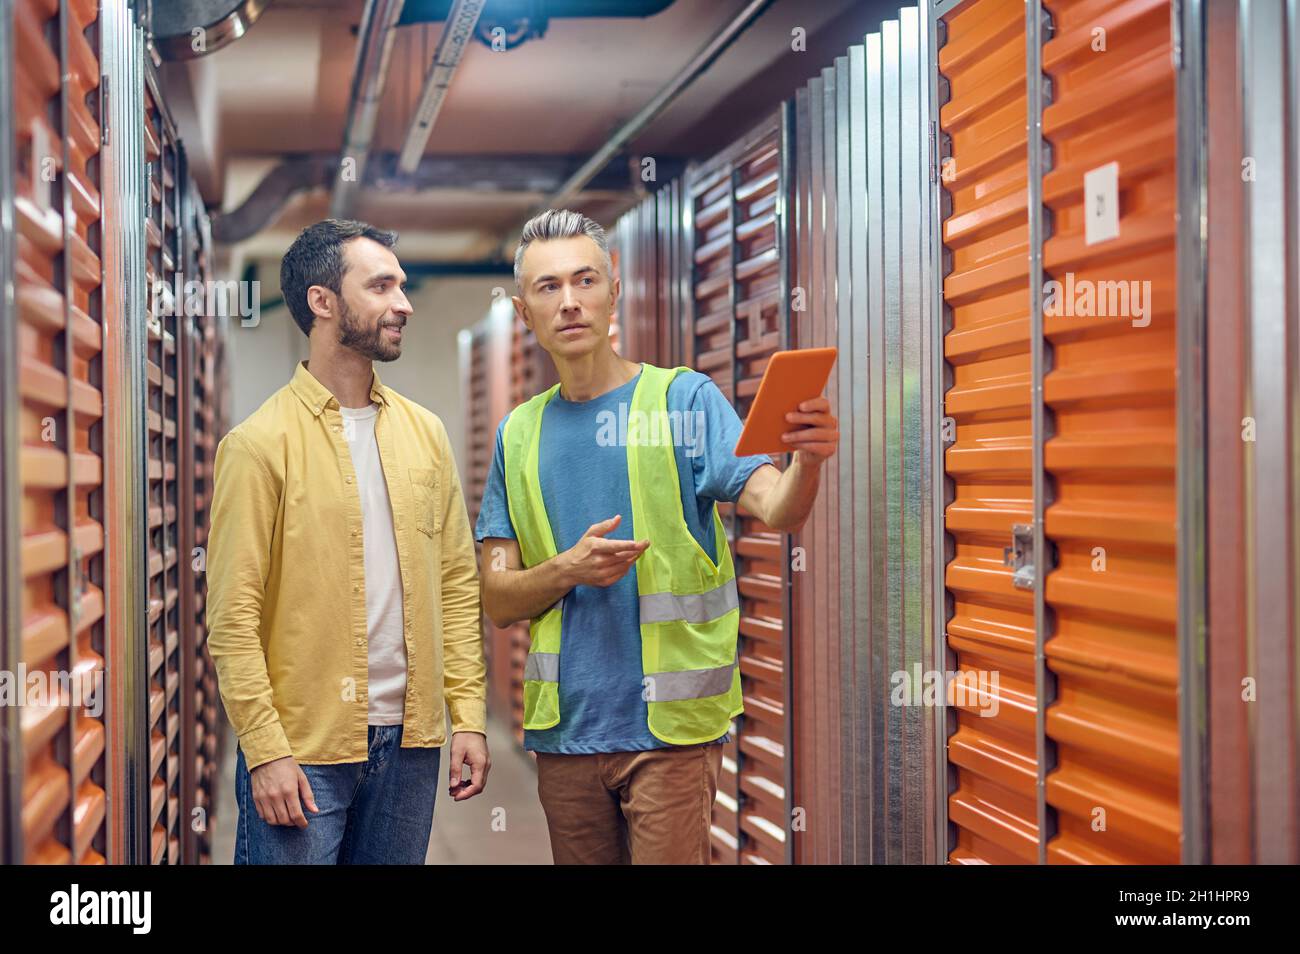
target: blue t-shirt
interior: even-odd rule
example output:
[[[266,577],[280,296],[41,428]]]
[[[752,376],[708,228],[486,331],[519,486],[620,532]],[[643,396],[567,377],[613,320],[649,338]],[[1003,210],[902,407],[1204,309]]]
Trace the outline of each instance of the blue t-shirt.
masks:
[[[540,752],[574,754],[639,751],[669,746],[649,733],[644,691],[636,566],[610,587],[576,586],[565,598],[562,620],[559,700],[561,721],[551,729],[525,731],[525,748]],[[556,394],[544,409],[540,437],[539,476],[543,500],[559,553],[574,546],[590,526],[618,514],[623,518],[608,539],[636,539],[628,481],[626,444],[617,441],[621,404],[628,413],[640,373],[632,380],[587,402],[572,402]],[[715,501],[736,501],[753,471],[771,460],[765,456],[736,457],[733,453],[742,425],[734,409],[712,381],[699,371],[677,375],[666,394],[669,413],[680,412],[680,429],[673,438],[684,515],[689,530],[709,555],[716,554],[712,510]],[[516,537],[510,521],[503,470],[502,421],[497,431],[495,452],[475,531],[476,539]]]

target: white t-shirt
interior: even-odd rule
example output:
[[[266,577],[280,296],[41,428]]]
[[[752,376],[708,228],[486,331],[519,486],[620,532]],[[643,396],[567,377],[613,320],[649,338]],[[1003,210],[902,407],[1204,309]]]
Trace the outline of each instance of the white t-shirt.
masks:
[[[407,662],[404,635],[403,595],[392,511],[375,434],[378,406],[372,403],[368,408],[355,409],[340,407],[345,437],[348,441],[362,510],[365,584],[368,636],[368,724],[373,725],[397,725],[403,722]]]

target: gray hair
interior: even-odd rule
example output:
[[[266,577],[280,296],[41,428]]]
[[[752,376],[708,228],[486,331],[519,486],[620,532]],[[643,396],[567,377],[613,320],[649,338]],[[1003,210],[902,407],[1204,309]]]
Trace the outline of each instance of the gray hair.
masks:
[[[532,242],[571,238],[585,235],[593,240],[602,254],[607,277],[613,279],[612,263],[605,231],[599,224],[579,212],[560,209],[549,209],[531,218],[524,226],[514,259],[514,278],[517,287],[522,288],[522,263],[526,249]]]

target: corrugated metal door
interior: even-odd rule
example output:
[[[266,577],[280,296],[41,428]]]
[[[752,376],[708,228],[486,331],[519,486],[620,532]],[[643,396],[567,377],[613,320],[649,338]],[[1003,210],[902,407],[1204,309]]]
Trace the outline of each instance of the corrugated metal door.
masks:
[[[792,566],[795,750],[796,855],[802,862],[919,863],[938,856],[943,769],[936,744],[942,710],[925,692],[942,653],[935,625],[940,590],[935,557],[936,339],[931,250],[933,199],[928,159],[930,22],[905,8],[795,93],[793,333],[797,347],[836,345],[840,356],[826,388],[842,427],[839,451],[823,470],[821,491],[811,517],[797,536]]]
[[[13,52],[2,65],[13,100],[2,107],[12,115],[12,206],[15,246],[5,254],[15,272],[15,320],[0,343],[15,374],[6,385],[6,443],[16,450],[4,478],[12,531],[6,570],[5,668],[13,675],[22,704],[5,706],[8,737],[19,741],[8,755],[6,810],[13,823],[5,849],[11,861],[103,863],[105,854],[105,716],[93,703],[104,703],[104,552],[101,356],[104,332],[99,249],[100,229],[97,6],[93,0],[20,0],[6,7],[4,29]]]
[[[784,108],[748,136],[701,167],[688,170],[685,182],[693,272],[693,304],[681,362],[709,375],[744,418],[772,352],[785,345],[788,301],[782,258],[785,242],[782,198],[788,185],[783,173],[788,114]],[[789,822],[788,691],[789,632],[787,626],[788,538],[771,530],[735,505],[719,509],[731,531],[741,605],[739,654],[745,710],[724,756],[713,827],[714,861],[734,863],[783,863],[790,860]]]
[[[205,559],[214,453],[225,428],[217,404],[220,399],[215,378],[218,316],[207,312],[207,299],[191,295],[193,281],[206,290],[210,274],[210,224],[192,179],[182,173],[180,246],[182,251],[180,273],[185,306],[179,321],[181,367],[181,498],[193,501],[181,522],[183,537],[180,547],[182,692],[181,697],[181,858],[184,863],[210,862],[213,801],[219,773],[220,711],[214,671],[207,648]]]
[[[792,635],[796,680],[792,715],[795,735],[794,800],[807,814],[792,827],[797,859],[802,863],[834,863],[840,861],[841,784],[839,685],[831,681],[839,670],[840,598],[839,549],[841,537],[837,502],[838,467],[823,467],[821,490],[808,521],[792,540]],[[791,333],[795,347],[805,348],[837,344],[836,225],[836,70],[826,69],[795,94],[795,193],[793,202],[795,257]],[[836,365],[826,391],[836,399],[841,368]]]
[[[1178,122],[1168,0],[1045,0],[1042,4],[987,0],[945,12],[946,41],[939,53],[944,203],[946,354],[952,377],[945,408],[956,427],[946,466],[954,490],[945,525],[956,550],[946,576],[954,607],[947,633],[960,670],[996,673],[999,684],[958,709],[948,752],[958,780],[948,808],[956,833],[952,862],[1171,863],[1180,859],[1179,718],[1177,288]]]
[[[621,285],[619,326],[622,339],[619,352],[624,358],[669,367],[679,363],[683,315],[683,287],[690,277],[683,267],[682,182],[675,178],[621,217],[610,232],[612,251]]]
[[[1025,3],[1021,0],[978,0],[945,14],[938,58],[943,204],[941,231],[946,273],[942,284],[945,318],[944,354],[950,377],[944,405],[949,440],[944,462],[952,499],[943,516],[952,551],[945,578],[952,604],[946,635],[958,672],[999,674],[992,696],[967,697],[968,706],[956,706],[956,727],[948,741],[948,757],[957,781],[948,801],[948,815],[957,835],[948,857],[955,863],[1032,863],[1037,859],[1035,621],[1032,589],[1019,588],[1003,556],[1017,528],[1033,522],[1029,252],[1027,217]]]
[[[1056,550],[1056,566],[1045,582],[1052,626],[1045,650],[1056,681],[1056,702],[1048,709],[1046,732],[1055,745],[1055,767],[1047,778],[1047,801],[1055,810],[1058,832],[1048,845],[1049,863],[1171,864],[1179,862],[1178,603],[1176,488],[1177,125],[1169,0],[1045,0],[1053,35],[1042,47],[1042,72],[1050,80],[1051,102],[1042,109],[1042,131],[1051,163],[1041,183],[1052,231],[1043,244],[1044,279],[1061,283],[1061,304],[1043,316],[1054,361],[1044,380],[1044,400],[1055,422],[1043,452],[1055,493],[1045,512],[1045,530]],[[1118,163],[1118,235],[1090,244],[1085,234],[1085,175]]]
[[[150,861],[155,864],[179,862],[180,766],[180,605],[179,416],[177,386],[178,303],[173,290],[177,264],[178,177],[176,135],[151,75],[147,73],[144,119],[145,158],[147,163],[146,278],[149,300],[147,371],[148,489],[148,676]]]

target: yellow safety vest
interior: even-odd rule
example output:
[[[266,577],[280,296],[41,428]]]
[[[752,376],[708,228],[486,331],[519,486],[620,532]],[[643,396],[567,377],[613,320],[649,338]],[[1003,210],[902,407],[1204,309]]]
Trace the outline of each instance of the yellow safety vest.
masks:
[[[661,741],[682,745],[710,742],[728,732],[730,719],[743,711],[737,656],[739,605],[734,568],[725,530],[715,504],[712,511],[717,558],[712,560],[691,533],[684,518],[667,396],[670,381],[689,368],[664,369],[644,364],[628,416],[627,453],[633,532],[652,544],[636,563],[642,644],[643,694],[648,706],[648,730]],[[504,468],[510,517],[526,568],[558,555],[539,481],[540,430],[544,407],[559,390],[558,384],[517,407],[507,418],[503,434]],[[531,642],[524,673],[524,729],[546,729],[559,724],[560,657],[563,599],[530,622]]]

